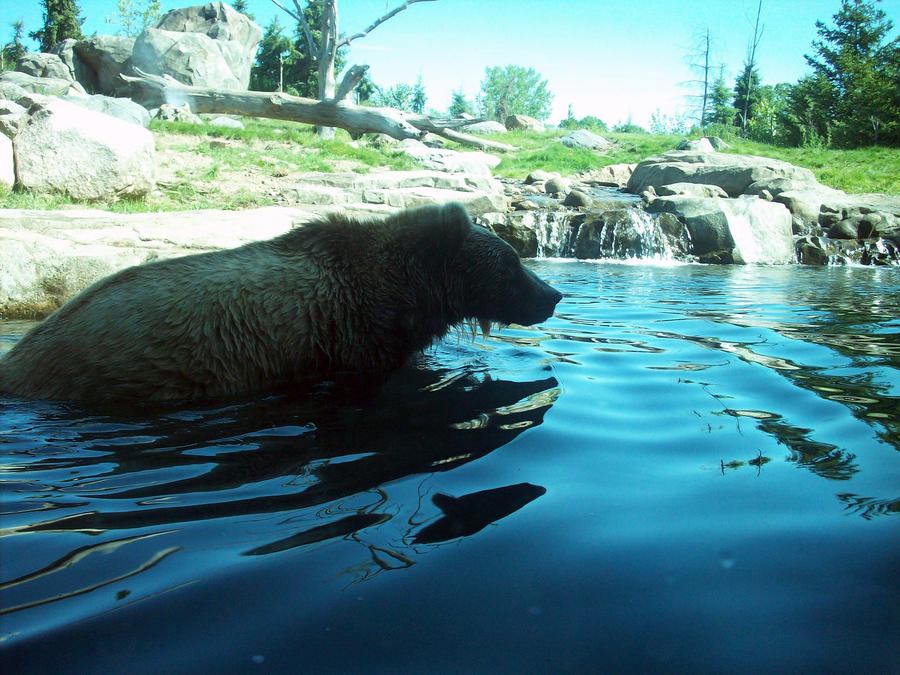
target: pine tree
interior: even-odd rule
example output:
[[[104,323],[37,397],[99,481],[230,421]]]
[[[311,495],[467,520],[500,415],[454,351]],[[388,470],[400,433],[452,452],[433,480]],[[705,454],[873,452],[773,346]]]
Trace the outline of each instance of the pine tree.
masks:
[[[466,97],[461,89],[452,92],[450,107],[449,106],[448,115],[453,118],[461,117],[464,114],[473,114],[473,107],[471,102]]]
[[[3,46],[0,52],[0,71],[12,69],[15,65],[18,59],[28,51],[22,42],[24,31],[24,21],[20,19],[12,22],[13,36],[12,41]]]
[[[285,65],[289,67],[298,56],[293,43],[283,32],[283,28],[279,23],[277,17],[273,17],[272,21],[266,28],[258,47],[255,63],[251,71],[250,84],[250,89],[256,91],[275,91],[283,86],[283,76]]]
[[[30,37],[38,41],[42,52],[48,52],[58,43],[68,38],[83,39],[81,24],[83,20],[78,17],[80,10],[74,0],[41,0],[44,7],[44,25],[40,30],[30,33]]]
[[[760,100],[760,77],[758,71],[749,63],[745,63],[744,69],[737,79],[734,89],[734,99],[733,106],[736,111],[734,124],[744,129],[753,115],[754,105]]]
[[[703,122],[704,126],[712,124],[718,124],[730,126],[733,125],[736,115],[735,106],[732,105],[732,92],[726,82],[724,75],[724,67],[722,67],[717,78],[713,83],[709,96],[709,105],[707,111],[707,115]]]

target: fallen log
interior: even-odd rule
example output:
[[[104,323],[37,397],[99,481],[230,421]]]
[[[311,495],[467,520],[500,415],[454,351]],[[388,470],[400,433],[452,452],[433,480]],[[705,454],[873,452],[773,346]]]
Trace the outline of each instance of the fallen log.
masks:
[[[347,130],[355,139],[365,133],[383,133],[399,140],[422,138],[427,133],[432,133],[469,147],[503,152],[517,150],[515,146],[482,139],[455,131],[448,127],[465,125],[469,120],[448,120],[434,121],[427,117],[390,108],[359,106],[338,98],[321,101],[274,92],[262,92],[201,88],[184,84],[167,75],[163,76],[154,75],[135,69],[136,75],[121,75],[133,90],[132,98],[149,107],[166,103],[178,105],[189,104],[194,113],[232,114],[253,117],[262,117],[292,121],[323,127],[339,127]]]

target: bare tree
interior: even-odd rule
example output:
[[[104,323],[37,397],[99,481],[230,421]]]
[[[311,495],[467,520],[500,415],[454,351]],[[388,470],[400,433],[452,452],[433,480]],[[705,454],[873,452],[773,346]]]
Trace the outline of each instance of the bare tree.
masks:
[[[746,95],[744,99],[741,121],[741,127],[742,131],[746,131],[751,95],[752,79],[752,74],[756,67],[756,50],[762,38],[764,26],[760,26],[760,21],[762,0],[759,0],[753,35],[748,48],[748,58],[746,71]]]
[[[368,66],[352,66],[347,72],[340,86],[336,87],[334,70],[336,57],[338,50],[348,45],[354,40],[366,36],[373,30],[411,5],[420,2],[433,2],[437,0],[408,0],[391,11],[386,3],[386,12],[363,31],[340,38],[338,16],[338,0],[309,0],[307,5],[316,5],[322,9],[319,29],[321,37],[318,47],[313,38],[312,30],[304,14],[303,3],[299,0],[292,0],[296,11],[286,8],[279,0],[271,0],[274,4],[286,12],[297,21],[302,32],[311,58],[317,64],[318,78],[318,97],[320,101],[341,100],[348,97],[365,73]],[[324,128],[319,131],[326,136],[333,136],[333,129]]]
[[[705,126],[708,117],[707,113],[710,97],[712,67],[711,63],[712,45],[710,30],[706,27],[696,34],[694,44],[686,58],[687,63],[691,70],[697,73],[699,78],[680,83],[681,85],[702,90],[702,94],[689,94],[685,97],[692,101],[691,110],[699,110],[698,120],[701,127]]]

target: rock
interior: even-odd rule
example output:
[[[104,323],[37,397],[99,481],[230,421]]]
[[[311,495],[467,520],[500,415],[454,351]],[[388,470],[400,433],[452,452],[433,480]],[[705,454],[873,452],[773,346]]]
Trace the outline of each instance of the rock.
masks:
[[[129,91],[129,86],[119,76],[129,64],[133,52],[135,41],[135,37],[103,35],[99,35],[83,40],[79,40],[72,46],[73,56],[73,66],[76,78],[90,91],[116,97]]]
[[[821,237],[815,236],[804,236],[797,240],[795,247],[797,261],[802,264],[811,265],[824,265],[828,264],[830,257],[827,243]]]
[[[525,115],[513,114],[515,115],[509,115],[505,120],[505,128],[508,130],[527,130],[543,132],[545,129],[543,124],[536,119]]]
[[[580,190],[572,189],[566,196],[563,205],[576,208],[587,209],[591,208],[593,205],[593,201],[591,197]]]
[[[5,135],[0,134],[0,192],[11,189],[15,182],[14,159],[12,141]]]
[[[159,107],[153,115],[153,119],[158,119],[163,121],[182,122],[193,124],[203,124],[203,120],[191,111],[189,104],[186,103],[180,106],[164,104]]]
[[[675,183],[667,185],[661,186],[655,191],[657,195],[662,196],[684,195],[688,196],[709,198],[713,197],[722,198],[728,198],[727,193],[721,188],[715,185],[709,185],[697,183]]]
[[[14,137],[18,131],[21,121],[25,118],[26,109],[21,105],[10,100],[0,99],[0,134],[10,139]]]
[[[505,133],[508,129],[502,124],[493,120],[489,120],[468,125],[459,130],[465,133],[486,134]]]
[[[17,60],[15,70],[35,77],[44,78],[53,78],[71,81],[74,81],[73,74],[65,63],[56,54],[48,53],[26,53]]]
[[[387,135],[383,133],[378,133],[373,135],[369,142],[372,147],[379,148],[392,147],[399,144],[399,140]]]
[[[86,94],[84,88],[78,83],[67,79],[38,77],[15,71],[6,71],[0,74],[0,82],[14,84],[27,92],[51,96],[60,96],[68,94]]]
[[[626,189],[635,194],[639,194],[649,186],[657,187],[674,183],[685,182],[717,185],[722,188],[732,197],[741,196],[753,183],[770,181],[779,178],[786,178],[808,184],[817,184],[812,171],[779,160],[747,155],[674,151],[650,157],[639,163],[632,174]]]
[[[731,146],[729,144],[719,137],[715,136],[709,136],[703,138],[708,141],[714,150],[720,150],[729,148]]]
[[[136,124],[145,128],[149,127],[150,116],[147,110],[130,99],[124,98],[116,98],[98,94],[90,96],[83,96],[67,95],[62,99],[86,109],[111,116],[132,124]]]
[[[247,16],[235,10],[228,4],[221,2],[213,2],[203,5],[197,5],[168,11],[160,18],[155,28],[168,31],[201,33],[213,39],[223,41],[237,41],[248,54],[255,56],[258,44],[262,36],[262,29]]]
[[[428,169],[458,173],[468,173],[476,175],[490,175],[492,169],[500,163],[500,158],[484,152],[460,152],[452,150],[439,148],[429,148],[416,139],[407,139],[399,142],[398,147],[424,167]]]
[[[245,57],[242,46],[236,41],[219,41],[199,33],[186,33],[146,28],[135,41],[131,62],[132,66],[150,74],[160,75],[167,74],[185,85],[218,89],[246,90],[249,80],[249,68],[244,65]]]
[[[834,191],[823,198],[819,216],[819,224],[824,227],[848,220],[856,225],[858,238],[884,238],[900,244],[900,196],[877,194],[848,194],[838,191]]]
[[[552,177],[545,182],[544,189],[547,194],[563,194],[567,193],[569,189],[569,185],[567,181],[560,177]]]
[[[0,317],[44,317],[91,283],[122,268],[156,259],[238,246],[259,239],[266,239],[288,231],[296,221],[305,221],[315,216],[310,211],[277,207],[239,211],[199,211],[131,214],[121,214],[95,210],[51,211],[0,209]]]
[[[58,57],[65,67],[68,72],[67,78],[79,82],[76,72],[76,58],[74,54],[74,46],[78,41],[72,38],[66,38],[52,47],[50,53]]]
[[[587,130],[581,129],[570,133],[558,140],[567,147],[581,149],[593,150],[607,148],[610,144],[608,140]]]
[[[0,100],[5,100],[17,103],[20,99],[26,96],[29,92],[15,83],[2,80],[2,76],[0,76]]]
[[[698,140],[693,140],[685,139],[681,141],[677,147],[677,151],[682,151],[701,152],[706,153],[711,152],[715,152],[715,148],[709,140],[705,137]]]
[[[21,188],[41,192],[59,192],[69,194],[73,199],[99,200],[142,196],[154,188],[154,137],[145,129],[110,116],[85,109],[60,99],[50,98],[41,104],[33,106],[14,140],[17,180]]]
[[[699,256],[701,261],[714,260],[722,262],[779,264],[793,262],[794,250],[790,213],[783,205],[748,197],[736,199],[702,198],[683,196],[668,196],[655,199],[650,208],[654,211],[672,212],[685,222],[690,233],[695,255]]]
[[[858,223],[850,219],[837,222],[828,229],[828,237],[833,239],[854,240],[858,239],[858,231],[857,229]]]
[[[219,127],[235,129],[243,129],[245,128],[242,122],[234,118],[223,116],[218,116],[208,121],[208,125]]]
[[[537,183],[543,183],[552,178],[557,178],[561,175],[557,172],[549,172],[538,169],[529,173],[525,180],[526,185],[529,185]]]
[[[538,249],[538,242],[537,233],[534,223],[534,213],[529,211],[518,211],[496,220],[490,223],[490,229],[502,239],[511,245],[522,258],[536,257]]]
[[[588,183],[599,186],[604,186],[620,188],[624,188],[627,184],[637,164],[630,164],[622,163],[604,166],[598,169],[593,169],[587,173],[579,174],[577,177],[580,182]]]

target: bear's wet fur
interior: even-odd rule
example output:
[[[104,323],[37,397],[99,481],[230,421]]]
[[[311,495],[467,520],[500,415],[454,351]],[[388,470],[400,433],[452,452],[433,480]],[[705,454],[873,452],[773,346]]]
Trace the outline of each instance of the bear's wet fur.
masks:
[[[0,361],[0,391],[30,398],[94,401],[158,401],[223,397],[266,390],[280,384],[319,375],[392,371],[461,322],[534,324],[550,317],[562,295],[523,266],[513,248],[485,229],[473,225],[462,206],[456,203],[405,210],[380,220],[358,221],[338,214],[306,224],[276,238],[231,249],[157,261],[125,269],[91,285],[30,331]]]

